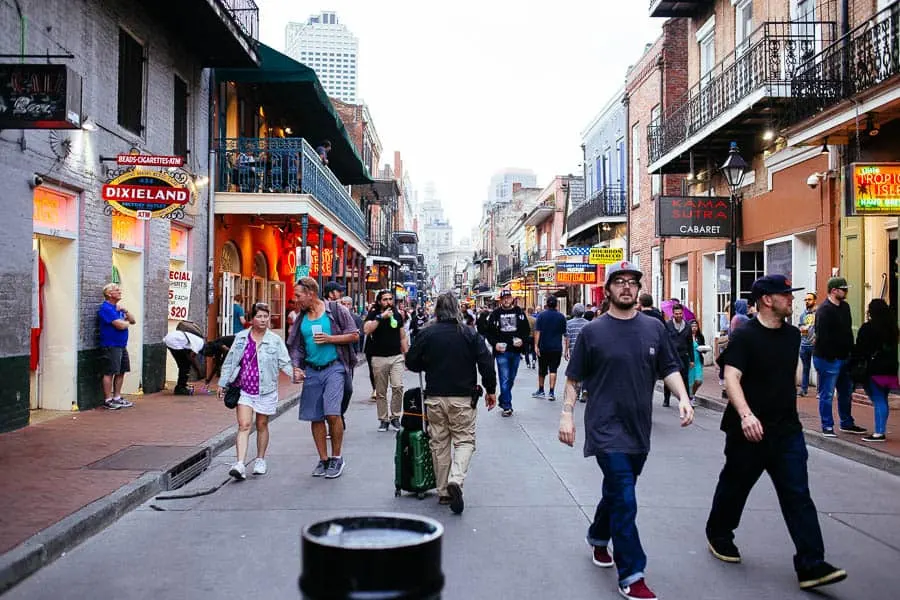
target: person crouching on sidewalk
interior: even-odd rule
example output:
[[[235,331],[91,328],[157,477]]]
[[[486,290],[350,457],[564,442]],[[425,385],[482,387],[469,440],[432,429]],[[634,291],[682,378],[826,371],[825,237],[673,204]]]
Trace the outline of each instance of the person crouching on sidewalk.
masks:
[[[448,504],[455,514],[462,514],[464,507],[462,488],[475,447],[475,431],[477,408],[477,367],[486,391],[485,404],[489,411],[496,405],[496,376],[492,357],[482,336],[460,323],[457,301],[450,292],[439,296],[435,304],[435,323],[421,330],[412,344],[405,358],[406,367],[415,372],[425,372],[426,386],[424,391],[439,500],[440,504]],[[451,460],[451,443],[454,450]]]
[[[294,287],[294,297],[300,313],[287,339],[294,370],[294,382],[304,381],[299,410],[300,420],[310,422],[312,436],[320,459],[311,476],[333,479],[342,475],[345,463],[342,456],[343,426],[342,409],[346,386],[345,376],[356,366],[356,353],[350,348],[359,340],[359,332],[350,312],[337,301],[324,301],[318,297],[319,289],[315,279],[303,276]],[[331,434],[332,456],[327,455],[326,420]]]
[[[236,411],[239,430],[236,438],[237,460],[228,473],[238,481],[246,478],[245,464],[254,412],[257,432],[257,455],[252,470],[253,475],[261,475],[267,472],[265,456],[269,440],[268,424],[270,416],[275,414],[278,402],[278,370],[292,376],[291,360],[283,340],[269,329],[270,309],[266,303],[255,303],[250,310],[250,328],[242,330],[237,334],[224,362],[219,383],[218,397],[223,398],[225,387],[234,382],[239,383],[241,391]]]

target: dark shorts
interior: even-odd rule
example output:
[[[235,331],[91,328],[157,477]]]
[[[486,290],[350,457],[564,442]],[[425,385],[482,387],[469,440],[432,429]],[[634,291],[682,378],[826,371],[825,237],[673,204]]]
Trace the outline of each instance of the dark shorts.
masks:
[[[562,356],[562,351],[557,351],[541,350],[538,362],[539,364],[539,376],[546,376],[548,372],[553,374],[557,373],[558,368],[560,364]]]
[[[344,397],[345,383],[345,371],[342,363],[338,360],[324,370],[306,369],[299,405],[299,419],[305,421],[319,422],[325,420],[325,416],[340,416],[342,412],[342,402]]]
[[[128,373],[130,370],[130,362],[127,348],[123,347],[103,347],[103,375],[116,375]]]

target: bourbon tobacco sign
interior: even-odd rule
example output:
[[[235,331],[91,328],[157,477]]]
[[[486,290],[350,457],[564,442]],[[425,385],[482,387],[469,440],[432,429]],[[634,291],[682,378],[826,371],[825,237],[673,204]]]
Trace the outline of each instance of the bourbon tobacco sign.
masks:
[[[727,238],[731,237],[732,217],[732,209],[730,199],[726,197],[694,196],[659,196],[656,213],[657,237],[710,238]]]

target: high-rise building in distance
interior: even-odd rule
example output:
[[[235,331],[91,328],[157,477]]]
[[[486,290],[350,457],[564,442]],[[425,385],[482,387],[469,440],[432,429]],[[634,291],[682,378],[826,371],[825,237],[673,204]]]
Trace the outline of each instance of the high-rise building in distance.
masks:
[[[357,103],[358,39],[344,25],[340,24],[336,12],[324,12],[312,16],[304,23],[289,22],[285,29],[285,53],[292,58],[308,66],[314,70],[328,95],[349,103]]]

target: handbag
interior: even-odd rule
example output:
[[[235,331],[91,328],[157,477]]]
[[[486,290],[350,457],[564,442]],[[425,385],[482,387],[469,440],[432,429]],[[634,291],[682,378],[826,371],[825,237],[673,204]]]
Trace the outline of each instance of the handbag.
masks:
[[[860,356],[859,355],[851,357],[848,368],[850,377],[852,382],[858,384],[865,384],[868,380],[869,376],[870,362],[874,357]]]
[[[240,397],[241,389],[237,382],[239,381],[240,373],[240,367],[233,381],[226,387],[223,401],[226,408],[231,409],[235,409],[238,404]]]

